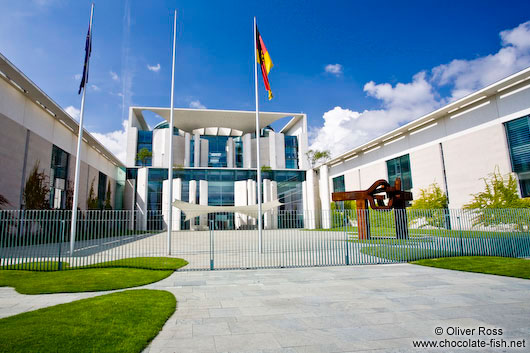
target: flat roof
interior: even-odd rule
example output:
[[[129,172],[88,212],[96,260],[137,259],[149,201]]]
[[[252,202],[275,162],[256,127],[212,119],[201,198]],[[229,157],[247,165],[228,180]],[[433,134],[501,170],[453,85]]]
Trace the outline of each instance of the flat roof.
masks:
[[[369,151],[376,147],[395,139],[400,138],[404,133],[416,131],[437,120],[449,114],[457,114],[461,113],[485,103],[491,97],[502,91],[508,92],[508,89],[517,89],[529,83],[530,79],[530,67],[529,67],[487,86],[486,87],[457,100],[421,117],[354,148],[335,157],[324,163],[329,166],[334,165],[351,158],[365,151]]]
[[[20,91],[32,101],[61,123],[71,130],[72,134],[78,136],[79,126],[78,122],[67,113],[22,72],[5,57],[0,52],[0,76],[9,83]],[[99,151],[98,153],[102,155],[118,166],[124,167],[123,163],[103,145],[85,129],[83,129],[83,137],[90,146]]]
[[[213,129],[223,130],[219,134],[231,136],[238,136],[247,133],[251,133],[256,131],[256,115],[255,111],[224,110],[206,109],[174,108],[174,126],[185,131],[190,132],[200,129],[208,130]],[[260,129],[265,127],[282,118],[288,117],[301,118],[305,114],[297,113],[271,112],[263,112],[259,111],[260,125]],[[133,114],[140,120],[141,119],[140,123],[146,123],[142,112],[147,111],[153,112],[169,122],[170,118],[170,108],[158,107],[131,107]]]

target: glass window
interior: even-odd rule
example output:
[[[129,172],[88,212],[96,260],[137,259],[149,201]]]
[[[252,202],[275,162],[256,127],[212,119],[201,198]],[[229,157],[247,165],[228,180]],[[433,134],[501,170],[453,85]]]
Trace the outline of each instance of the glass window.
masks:
[[[241,137],[234,137],[233,140],[234,140],[235,148],[235,167],[238,168],[243,168],[243,142]]]
[[[530,116],[524,117],[510,121],[505,124],[513,172],[520,173],[530,171]]]
[[[107,176],[101,172],[99,172],[98,181],[98,192],[97,196],[98,200],[98,205],[101,210],[103,208],[106,196],[107,184]]]
[[[284,136],[285,146],[285,165],[287,169],[298,169],[298,143],[297,136],[288,136]]]
[[[388,177],[389,184],[393,185],[397,177],[401,178],[402,184],[402,189],[406,191],[410,191],[413,187],[412,183],[409,154],[386,161],[387,165]]]
[[[341,176],[333,178],[333,192],[342,192],[346,191],[345,188],[345,186],[344,175]]]
[[[208,140],[208,167],[227,167],[227,156],[226,147],[229,136],[213,136],[205,135],[200,138]]]
[[[190,167],[194,167],[195,166],[194,162],[195,163],[194,153],[195,149],[195,141],[192,137],[192,139],[190,139]]]
[[[69,157],[68,153],[57,146],[53,145],[52,150],[51,166],[50,185],[50,207],[55,209],[66,208],[66,194],[68,173]]]
[[[150,152],[152,152],[153,135],[153,131],[149,131],[139,130],[138,132],[137,149],[137,154],[141,149],[145,148]],[[148,157],[144,159],[146,160],[140,161],[142,160],[136,160],[136,166],[151,166],[152,164],[152,157]]]

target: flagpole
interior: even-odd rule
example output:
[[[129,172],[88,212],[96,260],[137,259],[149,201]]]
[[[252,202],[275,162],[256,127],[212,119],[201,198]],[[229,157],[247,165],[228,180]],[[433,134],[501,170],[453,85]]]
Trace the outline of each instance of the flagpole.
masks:
[[[175,67],[176,41],[176,32],[177,16],[177,12],[175,9],[174,14],[174,31],[173,46],[172,67],[171,90],[170,108],[169,141],[169,147],[168,176],[168,183],[169,181],[168,189],[169,195],[168,200],[169,203],[168,214],[167,241],[168,255],[171,255],[171,243],[173,211],[172,201],[173,201],[173,155],[173,148],[174,104],[174,89]]]
[[[254,57],[255,71],[254,69],[255,77],[255,96],[256,118],[256,144],[257,186],[258,212],[258,239],[259,243],[258,245],[259,253],[262,253],[262,214],[261,179],[260,156],[260,137],[259,114],[258,85],[257,62],[257,48],[256,17],[254,17],[254,35],[253,39]]]
[[[81,107],[79,123],[79,128],[77,145],[76,160],[75,172],[74,191],[72,207],[71,229],[70,244],[70,256],[74,256],[73,255],[75,244],[76,231],[77,213],[78,196],[80,163],[81,159],[82,139],[83,130],[84,108],[85,99],[86,91],[86,85],[88,73],[89,61],[89,55],[87,59],[86,68],[83,79],[85,83],[83,90],[81,102]],[[89,29],[89,41],[91,47],[92,30],[92,26],[94,9],[94,2],[91,6],[91,11]]]

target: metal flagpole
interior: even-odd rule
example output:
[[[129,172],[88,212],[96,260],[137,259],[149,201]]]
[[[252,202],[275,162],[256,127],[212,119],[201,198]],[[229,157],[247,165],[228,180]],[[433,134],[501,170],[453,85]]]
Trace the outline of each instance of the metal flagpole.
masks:
[[[77,144],[76,161],[75,172],[74,191],[72,209],[71,231],[70,244],[70,256],[73,256],[73,252],[74,250],[76,233],[77,211],[78,198],[79,176],[81,156],[82,140],[83,128],[84,108],[86,89],[86,85],[88,73],[89,62],[90,52],[86,61],[86,70],[84,70],[84,75],[83,79],[85,84],[84,83],[81,105],[79,124],[78,140]],[[94,3],[91,6],[91,11],[89,29],[89,44],[90,48],[87,50],[91,50],[92,28],[93,17],[94,9]]]
[[[173,171],[173,148],[174,104],[174,88],[175,66],[176,40],[177,11],[175,9],[174,16],[174,29],[173,48],[172,67],[171,90],[170,109],[169,140],[168,183],[169,181],[168,189],[169,195],[168,199],[169,201],[168,216],[167,239],[168,255],[171,255],[171,245],[172,223],[173,205],[172,207],[173,195],[173,185],[172,181]]]
[[[258,245],[259,253],[262,253],[262,214],[261,179],[260,156],[260,137],[259,114],[258,89],[257,56],[256,17],[254,17],[254,34],[253,45],[254,49],[255,79],[255,95],[256,117],[256,147],[257,183],[257,188],[258,210],[258,239],[259,243]]]

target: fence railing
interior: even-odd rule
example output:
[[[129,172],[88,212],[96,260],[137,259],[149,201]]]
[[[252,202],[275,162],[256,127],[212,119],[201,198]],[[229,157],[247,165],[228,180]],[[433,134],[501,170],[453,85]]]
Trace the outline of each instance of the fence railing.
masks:
[[[309,211],[305,212],[286,211],[268,212],[263,215],[264,229],[260,240],[256,227],[256,219],[237,213],[214,213],[185,221],[185,215],[176,211],[173,216],[173,231],[169,240],[167,234],[167,213],[158,211],[79,211],[73,252],[70,251],[71,211],[53,210],[36,211],[28,210],[0,210],[0,265],[2,269],[34,267],[41,270],[68,269],[90,266],[134,266],[135,259],[143,257],[153,258],[163,256],[182,257],[190,263],[183,269],[224,269],[319,266],[404,262],[427,258],[469,255],[530,257],[530,209],[464,210],[408,210],[383,211],[334,210],[326,212]]]

